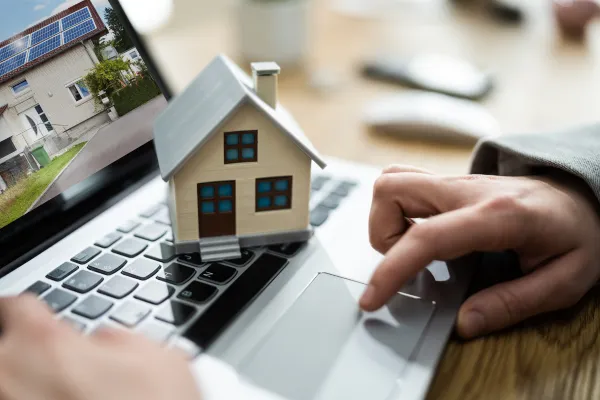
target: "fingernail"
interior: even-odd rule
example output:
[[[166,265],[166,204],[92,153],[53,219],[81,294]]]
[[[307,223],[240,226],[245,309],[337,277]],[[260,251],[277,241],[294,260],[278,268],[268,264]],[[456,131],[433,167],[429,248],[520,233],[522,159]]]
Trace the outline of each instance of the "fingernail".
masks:
[[[360,302],[361,309],[362,308],[368,307],[374,302],[375,298],[376,290],[374,286],[370,284],[369,284],[367,288],[361,297]]]
[[[469,337],[469,338],[481,335],[485,330],[485,318],[479,311],[471,310],[466,312],[459,321],[460,326],[464,336]]]

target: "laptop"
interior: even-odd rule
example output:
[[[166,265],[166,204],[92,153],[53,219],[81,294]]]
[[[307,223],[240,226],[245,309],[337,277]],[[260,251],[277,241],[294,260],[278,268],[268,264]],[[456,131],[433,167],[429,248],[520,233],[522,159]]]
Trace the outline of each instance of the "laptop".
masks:
[[[52,308],[58,318],[66,321],[86,335],[104,326],[135,331],[167,346],[178,346],[194,358],[205,353],[226,363],[248,382],[288,399],[424,399],[470,281],[468,262],[433,262],[377,313],[362,313],[356,304],[381,256],[369,247],[368,218],[373,184],[380,169],[328,157],[325,171],[313,168],[310,201],[310,220],[314,233],[308,241],[242,249],[240,258],[217,262],[204,262],[199,253],[180,253],[175,249],[166,197],[166,185],[160,178],[152,138],[153,122],[174,95],[168,73],[160,69],[160,55],[147,50],[152,47],[130,22],[137,8],[111,0],[110,4],[86,0],[71,2],[40,19],[15,2],[0,18],[0,97],[0,296],[32,292]],[[107,60],[116,65],[126,60],[127,67],[95,97],[90,72]],[[106,15],[117,16],[127,39],[112,46],[98,46],[108,34]]]

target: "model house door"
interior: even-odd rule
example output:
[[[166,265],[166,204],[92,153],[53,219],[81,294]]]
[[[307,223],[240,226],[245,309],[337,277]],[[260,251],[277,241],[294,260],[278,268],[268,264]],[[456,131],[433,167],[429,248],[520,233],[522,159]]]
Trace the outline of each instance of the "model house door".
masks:
[[[216,182],[199,183],[197,186],[198,200],[198,214],[199,232],[200,238],[219,236],[232,235],[236,235],[235,222],[235,181],[222,181]]]

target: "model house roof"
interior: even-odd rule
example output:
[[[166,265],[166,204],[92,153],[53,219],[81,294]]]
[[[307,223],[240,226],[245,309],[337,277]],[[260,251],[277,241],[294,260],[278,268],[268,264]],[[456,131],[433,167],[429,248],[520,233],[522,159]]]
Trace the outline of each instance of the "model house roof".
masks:
[[[0,106],[0,116],[2,116],[5,111],[8,107],[8,105],[2,105],[4,106]]]
[[[255,93],[251,79],[234,63],[225,56],[221,55],[216,57],[186,89],[183,93],[172,100],[168,108],[159,115],[154,126],[154,141],[162,177],[166,180],[170,179],[196,151],[200,149],[241,106],[248,103],[255,105],[262,112],[309,157],[323,169],[327,164],[317,152],[293,118],[283,107],[272,108]]]
[[[7,81],[23,72],[52,58],[75,46],[85,40],[103,36],[109,32],[90,0],[84,0],[63,11],[54,15],[7,39],[0,42],[0,83]],[[10,14],[10,8],[5,8],[3,12]]]

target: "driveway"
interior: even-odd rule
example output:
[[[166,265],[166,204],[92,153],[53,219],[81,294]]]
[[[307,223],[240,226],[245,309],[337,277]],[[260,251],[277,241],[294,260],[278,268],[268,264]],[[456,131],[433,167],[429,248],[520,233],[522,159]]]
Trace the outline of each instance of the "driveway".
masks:
[[[159,96],[122,117],[116,121],[100,129],[63,171],[55,181],[51,183],[46,191],[36,202],[35,207],[53,198],[72,186],[82,181],[91,175],[131,152],[152,139],[152,127],[155,117],[166,107],[167,103],[163,96]]]

